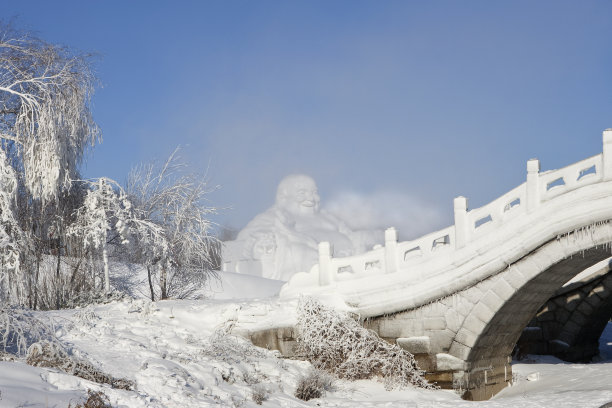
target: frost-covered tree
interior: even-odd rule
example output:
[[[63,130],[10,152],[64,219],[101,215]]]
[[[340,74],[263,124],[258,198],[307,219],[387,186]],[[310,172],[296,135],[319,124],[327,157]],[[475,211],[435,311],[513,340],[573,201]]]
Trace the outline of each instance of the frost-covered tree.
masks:
[[[24,185],[33,198],[47,200],[57,197],[58,191],[70,187],[71,180],[75,178],[77,169],[82,160],[87,145],[93,145],[99,137],[99,130],[92,117],[89,105],[95,80],[87,56],[75,54],[66,48],[47,43],[29,34],[21,33],[6,25],[0,25],[0,131],[1,147],[12,160],[12,164],[23,178]]]
[[[95,262],[83,260],[100,257],[104,266],[104,290],[110,291],[109,266],[109,245],[129,247],[129,252],[148,267],[151,293],[155,298],[154,281],[160,298],[189,296],[211,274],[218,257],[219,242],[209,234],[211,227],[208,215],[215,210],[206,205],[206,196],[209,191],[205,178],[185,173],[175,154],[162,167],[143,166],[132,175],[129,195],[114,181],[104,178],[91,182],[79,181],[78,167],[88,146],[93,146],[100,138],[100,132],[91,115],[90,102],[95,82],[88,56],[74,53],[70,49],[51,44],[0,22],[0,183],[0,299],[33,307],[60,307],[80,291],[88,291],[96,286],[94,275],[82,273]],[[55,266],[50,266],[50,259],[55,259]]]
[[[76,220],[68,227],[68,235],[78,237],[84,249],[99,253],[103,259],[104,281],[104,289],[106,293],[110,292],[108,245],[113,244],[126,245],[130,243],[130,237],[135,238],[140,245],[139,250],[163,254],[167,246],[163,231],[161,227],[147,220],[142,216],[142,212],[134,208],[123,188],[113,180],[106,178],[100,178],[96,180],[87,182],[89,186],[82,205],[76,212]]]
[[[23,299],[26,295],[27,289],[24,285],[24,280],[20,279],[19,273],[20,269],[20,254],[28,247],[30,243],[20,226],[16,215],[15,204],[16,206],[18,188],[16,175],[14,170],[10,165],[4,152],[0,149],[0,263],[0,287],[5,297],[9,297],[17,299]]]
[[[101,253],[104,267],[104,286],[106,293],[110,292],[109,266],[107,246],[110,232],[115,233],[112,239],[118,239],[123,243],[128,243],[127,228],[128,222],[130,218],[131,204],[121,188],[112,179],[101,178],[90,183],[91,187],[87,192],[82,206],[77,210],[76,221],[68,229],[68,235],[80,237],[85,249],[97,250]]]
[[[126,189],[135,206],[144,219],[162,227],[167,246],[164,251],[148,251],[146,245],[139,245],[143,249],[141,261],[148,267],[151,297],[155,298],[153,279],[156,278],[160,298],[165,299],[169,297],[187,297],[193,294],[207,278],[214,274],[214,267],[218,259],[219,245],[217,239],[210,232],[213,225],[208,217],[217,210],[208,205],[207,196],[211,191],[205,176],[186,172],[186,166],[178,156],[179,149],[176,149],[162,166],[151,164],[141,165],[131,172]]]
[[[66,48],[50,44],[28,33],[21,32],[0,21],[0,160],[2,187],[0,208],[2,224],[0,235],[0,249],[2,260],[0,267],[0,299],[36,307],[39,269],[42,254],[54,252],[59,255],[62,249],[67,214],[72,213],[73,195],[69,193],[72,179],[77,178],[77,170],[87,148],[99,139],[99,130],[92,118],[90,104],[95,79],[87,56],[77,54]]]

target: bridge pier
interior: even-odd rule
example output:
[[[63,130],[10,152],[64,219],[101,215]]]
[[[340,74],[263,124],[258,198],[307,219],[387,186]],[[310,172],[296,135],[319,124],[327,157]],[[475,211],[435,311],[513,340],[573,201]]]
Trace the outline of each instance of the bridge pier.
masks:
[[[512,383],[512,368],[510,362],[510,357],[504,358],[496,358],[484,360],[470,364],[471,367],[464,374],[465,391],[462,395],[463,399],[478,401],[489,399]]]
[[[457,328],[462,318],[457,310],[471,310],[468,302],[455,299],[444,299],[438,303],[427,305],[419,309],[366,320],[364,326],[376,332],[383,338],[392,343],[396,343],[414,356],[420,368],[425,371],[426,379],[444,389],[453,389],[461,393],[463,398],[476,401],[489,399],[512,382],[511,356],[492,357],[470,362],[455,356],[450,352]],[[445,317],[434,317],[445,309]],[[454,308],[450,308],[443,303],[455,303]],[[418,334],[411,337],[403,337],[411,334]],[[476,288],[472,291],[481,291]]]
[[[493,358],[470,363],[446,353],[432,353],[430,337],[425,337],[399,338],[394,341],[414,356],[420,368],[425,371],[425,376],[428,381],[435,383],[443,389],[453,389],[462,393],[462,398],[470,400],[487,400],[511,383],[512,379],[511,357]],[[392,340],[387,338],[388,342]]]

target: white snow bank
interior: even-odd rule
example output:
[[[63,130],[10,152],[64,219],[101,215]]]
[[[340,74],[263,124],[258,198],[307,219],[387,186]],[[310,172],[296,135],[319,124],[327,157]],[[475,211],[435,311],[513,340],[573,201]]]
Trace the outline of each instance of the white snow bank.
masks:
[[[68,387],[59,388],[51,384],[45,380],[50,370],[41,368],[33,367],[21,362],[0,362],[0,407],[17,407],[19,406],[37,408],[52,407],[67,407],[70,402],[74,405],[86,394],[83,389]]]
[[[504,390],[491,401],[475,402],[464,401],[453,391],[428,391],[412,388],[387,392],[382,384],[374,381],[337,382],[337,389],[322,399],[305,402],[296,399],[293,394],[299,378],[311,368],[309,363],[279,358],[276,352],[256,348],[242,339],[221,334],[226,328],[244,326],[272,327],[279,320],[290,319],[294,306],[273,298],[259,301],[224,301],[220,300],[151,302],[143,299],[73,310],[38,312],[54,318],[59,337],[79,355],[112,375],[136,381],[136,391],[117,390],[49,369],[30,367],[18,362],[0,362],[0,407],[28,406],[66,408],[70,402],[78,402],[88,389],[101,390],[107,394],[114,407],[141,408],[182,408],[215,406],[257,408],[251,397],[254,389],[263,389],[268,397],[263,407],[334,407],[338,408],[377,407],[396,408],[417,407],[456,408],[544,407],[567,408],[572,407],[597,408],[612,400],[612,360],[594,364],[567,364],[551,357],[533,358],[533,363],[513,364],[516,384]],[[601,340],[602,353],[612,349],[612,325],[608,325]],[[540,373],[539,381],[527,381],[527,376],[534,372]]]

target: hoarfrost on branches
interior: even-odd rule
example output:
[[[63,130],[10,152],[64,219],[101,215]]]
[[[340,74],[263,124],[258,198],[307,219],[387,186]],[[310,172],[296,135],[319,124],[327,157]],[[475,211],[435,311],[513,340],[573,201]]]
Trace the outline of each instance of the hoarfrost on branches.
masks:
[[[57,342],[40,341],[30,345],[27,351],[27,364],[39,367],[48,367],[55,368],[72,375],[91,381],[103,384],[108,384],[113,388],[117,388],[127,390],[133,390],[134,386],[133,381],[121,378],[116,378],[102,371],[87,361],[75,357],[71,355]]]
[[[398,346],[389,343],[382,339],[375,333],[363,327],[354,319],[346,313],[339,312],[325,306],[315,299],[303,297],[298,304],[297,339],[297,354],[301,355],[311,362],[316,368],[327,371],[340,377],[354,380],[382,376],[387,389],[412,385],[429,389],[436,388],[425,380],[412,355]]]
[[[81,162],[87,145],[93,145],[99,138],[99,129],[93,120],[90,109],[90,101],[93,91],[95,79],[86,56],[73,54],[66,48],[47,43],[30,35],[18,32],[3,24],[0,28],[0,136],[2,147],[14,160],[14,166],[23,171],[23,183],[34,198],[48,200],[56,197],[60,190],[69,188],[78,166]]]
[[[0,248],[3,268],[12,269],[18,269],[19,263],[19,252],[15,245],[18,240],[14,235],[21,230],[15,217],[15,205],[17,194],[17,178],[14,170],[8,163],[4,151],[0,150],[0,184],[2,187],[0,190],[0,221],[1,225],[0,232]]]
[[[0,22],[0,176],[2,187],[0,194],[0,299],[36,308],[42,298],[50,299],[50,291],[61,286],[60,262],[62,251],[66,252],[65,226],[78,198],[70,192],[86,149],[98,140],[100,133],[91,115],[90,104],[95,78],[91,69],[89,56],[74,53],[70,49],[48,43],[30,34],[16,30],[9,24]],[[40,275],[43,256],[52,253],[58,257],[52,286],[46,286],[45,280],[50,277]],[[61,304],[61,292],[58,288],[53,296],[56,308]]]
[[[67,48],[45,42],[27,33],[23,33],[0,21],[0,207],[0,300],[35,308],[65,307],[72,299],[99,291],[99,258],[103,263],[105,293],[110,293],[109,256],[145,264],[149,272],[151,298],[155,297],[153,280],[159,285],[158,298],[191,296],[211,276],[218,261],[219,243],[209,234],[211,224],[207,217],[215,209],[206,205],[207,183],[201,176],[185,174],[175,152],[160,169],[144,166],[134,179],[129,194],[117,183],[107,178],[90,181],[79,180],[78,168],[88,146],[93,146],[100,138],[100,132],[91,115],[90,102],[95,82],[88,55],[76,54]]]
[[[186,172],[186,166],[178,156],[178,147],[160,167],[153,164],[141,165],[131,172],[126,189],[141,219],[161,227],[166,241],[161,252],[159,242],[153,241],[156,245],[149,245],[147,240],[138,246],[143,249],[140,261],[147,266],[152,300],[156,297],[153,281],[156,277],[159,298],[164,299],[170,297],[183,298],[191,296],[197,291],[218,265],[219,253],[219,243],[216,238],[210,235],[212,224],[208,216],[216,212],[216,208],[208,206],[207,195],[213,190],[208,185],[207,178],[200,175]],[[150,241],[154,236],[139,235]]]
[[[124,245],[129,244],[131,236],[135,236],[145,245],[157,248],[163,253],[166,244],[160,227],[142,218],[138,212],[134,209],[124,190],[113,180],[106,178],[101,178],[94,181],[87,182],[90,186],[86,194],[83,204],[76,212],[76,221],[68,228],[68,235],[80,237],[84,248],[100,250],[102,255],[104,267],[105,293],[110,293],[109,264],[107,246],[108,242],[115,240]]]

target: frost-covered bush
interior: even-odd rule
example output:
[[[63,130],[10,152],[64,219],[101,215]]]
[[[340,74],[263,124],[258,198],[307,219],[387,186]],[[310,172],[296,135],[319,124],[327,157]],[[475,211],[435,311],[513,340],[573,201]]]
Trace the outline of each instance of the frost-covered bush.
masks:
[[[349,315],[332,309],[311,298],[302,298],[298,304],[297,339],[297,353],[307,359],[317,368],[350,380],[370,378],[377,376],[384,378],[385,387],[389,389],[411,385],[430,389],[435,387],[425,380],[412,355],[398,346],[387,342],[371,331],[363,327]]]
[[[99,383],[108,384],[115,388],[130,390],[134,388],[134,383],[126,379],[116,378],[99,370],[89,363],[75,358],[69,355],[59,344],[44,341],[32,344],[29,348],[26,363],[33,366],[55,368],[72,375],[91,381]]]
[[[257,384],[252,387],[252,400],[258,405],[262,405],[263,401],[267,400],[268,398],[268,391],[263,385]]]
[[[75,408],[113,408],[107,395],[100,391],[96,391],[88,390],[88,396],[87,400],[83,403],[75,405]],[[69,404],[68,408],[72,408],[71,404]]]
[[[0,308],[0,352],[4,352],[13,355],[23,357],[31,344],[41,341],[45,341],[59,344],[50,328],[45,324],[34,316],[32,312],[26,309],[15,306],[4,306]]]
[[[266,351],[255,346],[250,342],[242,338],[230,335],[227,329],[220,329],[215,332],[201,351],[203,355],[210,357],[216,360],[231,364],[239,364],[244,363],[248,364],[258,359],[264,359],[268,357]]]
[[[285,361],[279,358],[279,353],[254,346],[250,341],[230,334],[232,326],[231,322],[226,327],[218,329],[213,335],[203,341],[199,354],[199,360],[204,360],[213,367],[217,378],[242,390],[240,398],[232,400],[235,406],[250,406],[244,401],[251,400],[260,406],[270,395],[279,392],[283,392],[283,383],[282,378],[288,371]]]
[[[115,302],[127,301],[131,299],[131,297],[125,293],[115,290],[108,293],[100,291],[91,291],[79,293],[67,301],[66,307],[69,308],[83,307],[94,304],[105,304]]]
[[[332,391],[334,388],[334,378],[325,372],[316,369],[312,369],[304,376],[300,378],[295,392],[295,396],[300,399],[306,401],[316,398],[321,398],[326,391]]]

